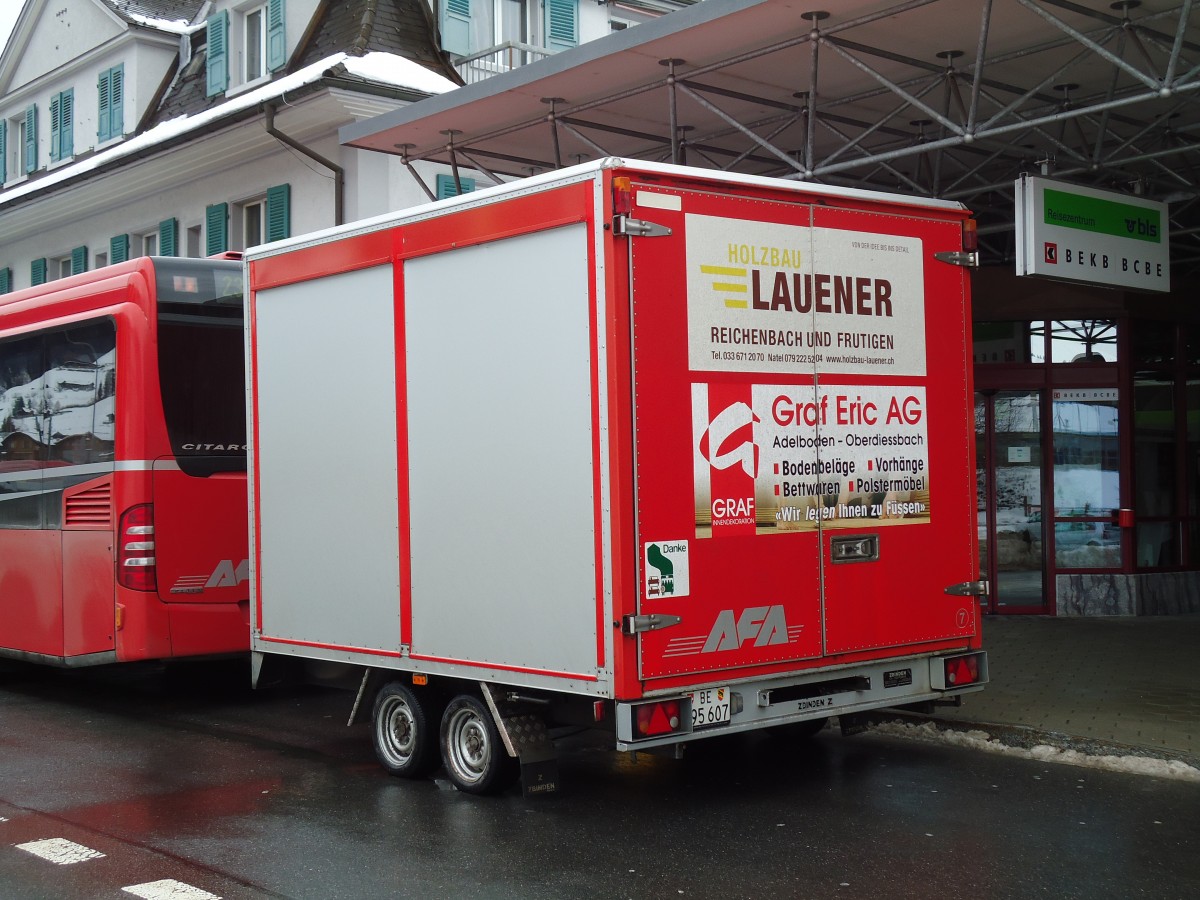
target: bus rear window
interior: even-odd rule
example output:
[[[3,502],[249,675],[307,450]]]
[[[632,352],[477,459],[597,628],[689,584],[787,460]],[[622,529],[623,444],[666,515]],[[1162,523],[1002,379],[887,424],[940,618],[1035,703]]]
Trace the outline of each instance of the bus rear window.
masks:
[[[166,425],[174,456],[185,473],[202,477],[221,471],[246,471],[246,429],[241,272],[239,264],[194,260],[161,260],[155,260],[158,288],[158,346],[160,382]]]

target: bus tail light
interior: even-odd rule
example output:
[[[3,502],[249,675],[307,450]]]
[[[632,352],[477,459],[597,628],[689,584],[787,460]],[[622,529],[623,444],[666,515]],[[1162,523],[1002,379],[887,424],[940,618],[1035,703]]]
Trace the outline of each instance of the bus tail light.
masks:
[[[681,702],[677,699],[642,704],[635,707],[634,725],[635,737],[644,738],[677,732],[682,730]]]
[[[155,546],[152,504],[142,504],[128,509],[122,514],[119,523],[117,562],[117,577],[119,585],[134,590],[152,592],[157,591]]]

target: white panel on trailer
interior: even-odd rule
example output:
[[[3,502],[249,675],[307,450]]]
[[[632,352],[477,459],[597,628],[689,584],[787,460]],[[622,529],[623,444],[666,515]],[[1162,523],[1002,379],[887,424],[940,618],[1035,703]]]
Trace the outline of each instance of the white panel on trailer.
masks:
[[[255,303],[256,373],[256,518],[263,614],[258,625],[264,636],[344,647],[398,651],[400,643],[397,453],[393,268],[388,265],[258,291]]]
[[[413,654],[579,674],[596,671],[596,554],[588,256],[590,244],[586,226],[579,224],[453,250],[404,262],[404,311],[407,352]]]

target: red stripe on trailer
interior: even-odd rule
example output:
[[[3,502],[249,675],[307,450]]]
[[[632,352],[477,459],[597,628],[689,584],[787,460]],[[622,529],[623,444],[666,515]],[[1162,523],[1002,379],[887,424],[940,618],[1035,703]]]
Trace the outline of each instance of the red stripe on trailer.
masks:
[[[368,233],[339,241],[328,242],[312,247],[254,260],[249,263],[250,285],[252,290],[271,288],[319,277],[343,273],[386,263],[390,260],[392,247],[391,229]]]

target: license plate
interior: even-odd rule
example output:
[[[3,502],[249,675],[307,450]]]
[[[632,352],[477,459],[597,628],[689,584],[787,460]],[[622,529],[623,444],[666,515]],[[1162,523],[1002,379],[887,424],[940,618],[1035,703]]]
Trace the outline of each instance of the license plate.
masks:
[[[727,724],[730,720],[730,692],[727,687],[700,690],[690,694],[691,704],[692,728],[698,729]]]

